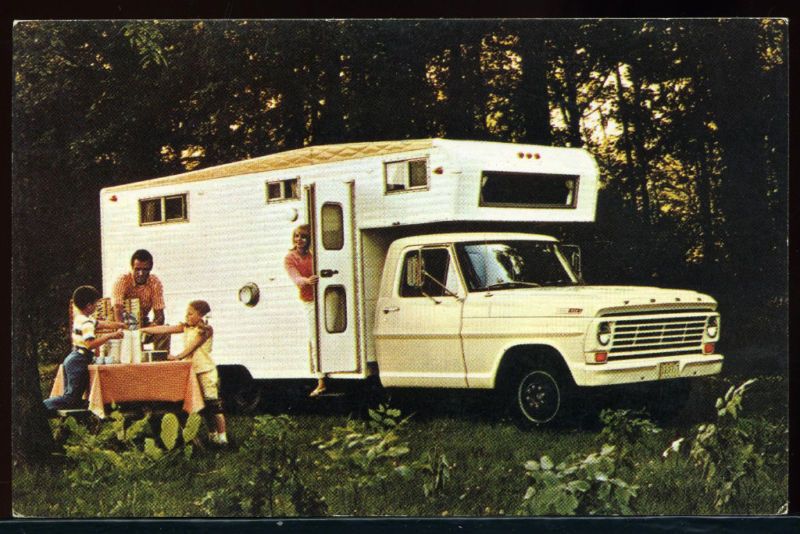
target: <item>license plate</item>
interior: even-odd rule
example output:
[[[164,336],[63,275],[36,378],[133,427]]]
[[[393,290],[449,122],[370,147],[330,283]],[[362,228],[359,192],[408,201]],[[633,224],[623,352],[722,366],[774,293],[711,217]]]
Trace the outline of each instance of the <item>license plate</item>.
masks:
[[[678,378],[680,374],[679,362],[664,362],[659,364],[659,379]]]

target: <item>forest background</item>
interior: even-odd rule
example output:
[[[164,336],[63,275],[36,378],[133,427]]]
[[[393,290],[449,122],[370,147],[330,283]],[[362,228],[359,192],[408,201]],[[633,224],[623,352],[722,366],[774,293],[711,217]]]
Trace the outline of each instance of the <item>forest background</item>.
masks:
[[[786,19],[660,20],[168,21],[29,21],[16,23],[13,30],[12,339],[12,450],[17,461],[42,456],[50,433],[42,414],[38,363],[59,361],[68,352],[67,305],[73,287],[88,283],[101,286],[98,192],[101,188],[311,145],[364,141],[439,137],[585,147],[597,158],[603,178],[595,224],[541,227],[582,246],[586,281],[691,288],[712,294],[720,303],[726,370],[786,374],[788,350],[788,100],[787,23]]]

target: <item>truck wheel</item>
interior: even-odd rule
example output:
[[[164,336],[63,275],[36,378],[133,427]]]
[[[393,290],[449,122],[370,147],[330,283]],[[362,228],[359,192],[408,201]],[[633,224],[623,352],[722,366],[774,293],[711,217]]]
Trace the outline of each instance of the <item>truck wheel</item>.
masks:
[[[556,420],[562,410],[564,390],[560,380],[556,373],[548,369],[528,368],[517,375],[513,392],[513,406],[515,413],[522,424],[526,426],[535,426],[544,425]]]

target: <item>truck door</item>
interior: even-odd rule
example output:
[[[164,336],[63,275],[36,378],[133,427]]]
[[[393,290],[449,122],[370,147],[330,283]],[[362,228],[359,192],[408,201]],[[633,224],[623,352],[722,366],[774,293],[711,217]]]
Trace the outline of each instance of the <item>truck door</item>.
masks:
[[[450,246],[427,246],[404,249],[396,274],[391,295],[379,299],[377,305],[375,335],[381,381],[385,386],[434,387],[467,387],[461,337],[463,298],[466,292],[462,289]],[[410,284],[409,272],[420,262],[426,274],[421,286]]]
[[[313,229],[314,253],[316,272],[320,277],[316,292],[317,332],[319,368],[322,372],[360,372],[360,361],[358,336],[359,320],[354,288],[356,284],[354,227],[352,194],[353,182],[317,182],[309,188],[309,212]]]

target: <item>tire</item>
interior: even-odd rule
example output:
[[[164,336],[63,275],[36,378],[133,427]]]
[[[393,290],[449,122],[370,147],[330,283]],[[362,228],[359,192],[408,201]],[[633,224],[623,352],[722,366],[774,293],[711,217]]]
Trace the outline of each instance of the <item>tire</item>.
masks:
[[[223,406],[226,411],[246,414],[253,413],[260,404],[262,395],[261,385],[257,380],[253,379],[247,370],[239,366],[219,366],[218,370],[220,381],[220,392],[223,402]]]
[[[248,381],[241,381],[230,396],[229,400],[231,407],[236,413],[245,414],[253,414],[261,403],[262,392],[261,385],[256,381],[252,379]]]
[[[516,420],[524,427],[536,427],[553,424],[562,420],[566,412],[569,399],[567,395],[567,383],[562,374],[547,366],[527,366],[517,372],[512,383],[511,408]]]

